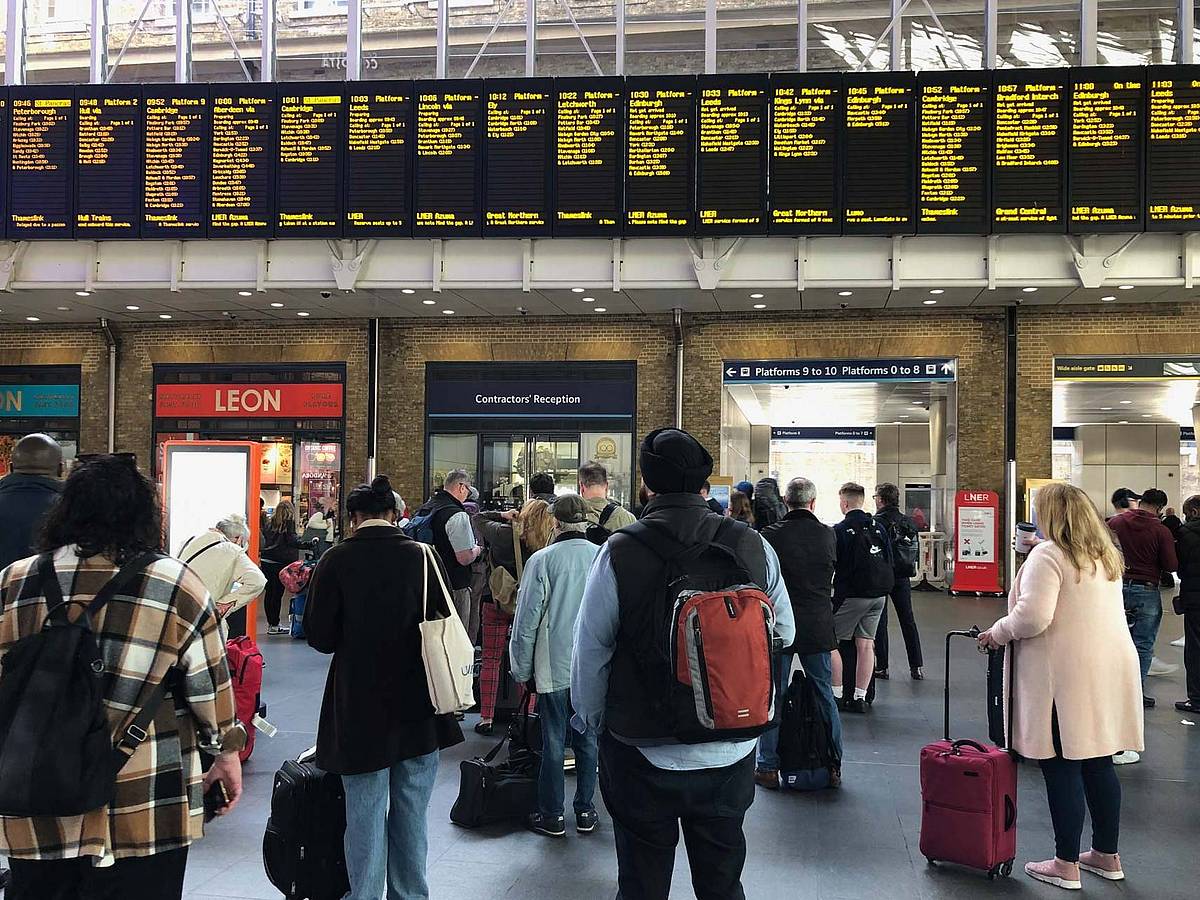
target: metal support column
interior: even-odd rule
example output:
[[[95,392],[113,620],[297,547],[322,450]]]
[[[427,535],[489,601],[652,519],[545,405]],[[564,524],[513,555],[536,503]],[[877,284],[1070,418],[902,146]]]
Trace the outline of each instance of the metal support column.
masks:
[[[260,81],[266,82],[274,81],[276,77],[277,31],[277,19],[276,0],[261,0],[261,54]]]
[[[675,350],[676,354],[675,379],[675,405],[674,428],[683,430],[683,403],[685,351],[684,340],[684,331],[681,308],[676,307],[672,309]]]
[[[996,68],[998,63],[998,0],[985,0],[984,11],[983,68],[988,69]]]
[[[436,41],[435,74],[437,78],[447,78],[448,65],[449,0],[438,0],[435,37]]]
[[[1175,62],[1182,64],[1191,64],[1195,62],[1194,30],[1195,26],[1195,8],[1193,0],[1180,0],[1177,13],[1178,21],[1176,44]]]
[[[798,72],[807,72],[808,45],[808,0],[797,0],[796,70]]]
[[[704,34],[704,73],[714,75],[717,71],[717,5],[716,0],[706,0],[705,5]]]
[[[5,84],[20,85],[25,83],[26,65],[26,0],[7,0],[6,5],[7,18],[6,59]]]
[[[1097,64],[1098,8],[1098,0],[1080,0],[1080,38],[1079,42],[1080,66],[1093,66]]]
[[[1017,438],[1018,324],[1018,307],[1011,304],[1006,310],[1005,396],[1005,427],[1004,434],[1006,467],[1005,476],[1004,509],[1006,517],[1007,551],[1005,572],[1006,586],[1011,586],[1016,570],[1015,534],[1019,501],[1017,482],[1016,443]]]
[[[525,60],[525,77],[532,77],[536,74],[537,62],[536,57],[537,49],[537,11],[536,0],[527,0],[526,5]]]
[[[890,15],[891,29],[889,37],[890,59],[890,69],[894,71],[903,69],[903,13],[909,3],[904,0],[890,0]]]
[[[379,318],[368,319],[368,383],[367,450],[367,481],[372,481],[377,473],[378,412],[379,386]]]
[[[625,0],[614,0],[614,9],[615,23],[614,30],[615,56],[614,75],[625,75],[625,51],[626,5]]]
[[[362,0],[347,0],[347,11],[348,23],[345,66],[346,79],[356,81],[362,78],[363,53],[362,38]]]
[[[176,38],[175,83],[187,83],[191,81],[192,75],[192,15],[191,0],[175,0],[174,6],[176,21]]]
[[[108,25],[107,6],[108,0],[91,0],[91,21],[89,72],[89,81],[94,84],[104,84],[107,78],[108,58]]]

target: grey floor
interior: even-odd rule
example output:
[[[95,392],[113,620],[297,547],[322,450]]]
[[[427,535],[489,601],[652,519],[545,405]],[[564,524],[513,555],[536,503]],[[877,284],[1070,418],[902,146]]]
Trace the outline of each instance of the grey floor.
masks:
[[[929,678],[918,684],[907,679],[901,638],[893,620],[894,680],[879,684],[879,698],[870,715],[846,718],[844,787],[808,796],[760,792],[746,820],[749,851],[744,881],[748,898],[851,898],[1050,897],[1062,892],[1033,882],[1020,873],[1019,863],[1053,855],[1052,837],[1039,771],[1026,765],[1021,772],[1018,871],[1010,878],[990,883],[977,873],[928,866],[918,850],[920,811],[917,764],[919,747],[940,735],[945,630],[989,623],[1002,612],[1002,601],[954,598],[920,593],[916,597]],[[1085,875],[1085,891],[1092,897],[1196,898],[1200,839],[1200,726],[1186,727],[1172,703],[1183,696],[1181,671],[1149,680],[1160,707],[1147,713],[1145,761],[1119,770],[1124,789],[1122,853],[1129,880],[1113,885]],[[458,761],[489,749],[494,739],[479,738],[468,730],[468,741],[444,754],[430,814],[429,874],[433,898],[545,898],[549,900],[611,900],[615,894],[615,857],[608,823],[595,835],[553,841],[516,830],[465,831],[449,824],[448,813],[457,791]],[[273,773],[281,762],[312,745],[328,659],[285,637],[263,638],[270,719],[281,731],[273,740],[262,739],[246,770],[244,803],[233,815],[210,826],[209,836],[192,850],[187,883],[189,900],[225,898],[279,898],[263,873],[260,850]],[[983,659],[964,641],[954,656],[954,735],[983,738]],[[1182,633],[1179,618],[1166,613],[1157,654],[1167,662],[1180,663],[1182,652],[1168,643]],[[685,855],[680,849],[672,898],[692,897]]]

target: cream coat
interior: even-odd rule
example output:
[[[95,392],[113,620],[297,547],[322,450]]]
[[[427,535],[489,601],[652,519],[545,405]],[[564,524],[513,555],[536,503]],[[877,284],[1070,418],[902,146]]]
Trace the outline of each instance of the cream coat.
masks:
[[[1138,658],[1126,623],[1120,580],[1108,581],[1103,571],[1077,573],[1064,553],[1052,541],[1038,544],[1018,572],[1008,600],[1009,612],[992,626],[992,635],[998,643],[1010,644],[1010,659],[1015,656],[1015,692],[1013,700],[1012,747],[1021,755],[1035,760],[1055,757],[1051,724],[1052,709],[1057,711],[1063,755],[1067,759],[1086,759],[1110,755],[1121,750],[1143,750],[1143,715]]]

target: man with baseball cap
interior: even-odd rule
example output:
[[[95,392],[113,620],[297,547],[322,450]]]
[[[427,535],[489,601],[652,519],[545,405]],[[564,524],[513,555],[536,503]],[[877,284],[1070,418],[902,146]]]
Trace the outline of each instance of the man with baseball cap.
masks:
[[[654,699],[662,694],[641,675],[648,668],[659,673],[654,637],[672,614],[663,604],[671,598],[665,560],[634,533],[638,525],[614,533],[600,549],[588,579],[576,633],[572,673],[573,726],[600,731],[601,789],[613,823],[619,871],[618,895],[624,900],[668,900],[680,826],[685,836],[695,894],[701,900],[744,900],[741,876],[747,850],[742,821],[754,798],[754,739],[681,744],[658,714]],[[680,546],[681,553],[714,540],[719,529],[732,529],[729,542],[740,566],[774,603],[777,637],[790,646],[795,634],[792,610],[775,551],[751,528],[711,512],[699,491],[712,471],[712,458],[694,436],[673,427],[650,432],[641,444],[638,463],[649,498],[640,523]]]
[[[1119,515],[1134,506],[1132,505],[1141,500],[1141,496],[1130,489],[1125,487],[1120,487],[1114,491],[1111,497],[1111,503],[1114,509],[1116,515]]]

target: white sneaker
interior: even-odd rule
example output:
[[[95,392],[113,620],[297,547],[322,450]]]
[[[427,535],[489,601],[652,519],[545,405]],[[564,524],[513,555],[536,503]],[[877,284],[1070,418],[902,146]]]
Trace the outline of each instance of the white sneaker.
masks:
[[[1138,752],[1130,750],[1123,750],[1113,755],[1112,760],[1115,765],[1122,765],[1139,763],[1141,758]]]
[[[1169,644],[1173,647],[1177,647],[1182,648],[1185,646],[1185,638],[1182,637],[1178,639],[1173,641]]]
[[[1164,676],[1172,674],[1179,669],[1178,665],[1165,663],[1156,657],[1154,657],[1147,673],[1151,676]]]

